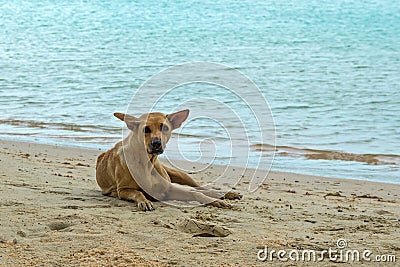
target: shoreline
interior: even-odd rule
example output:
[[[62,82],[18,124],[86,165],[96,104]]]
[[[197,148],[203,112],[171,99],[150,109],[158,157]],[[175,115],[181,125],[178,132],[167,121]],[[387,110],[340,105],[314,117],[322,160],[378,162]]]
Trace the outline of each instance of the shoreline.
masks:
[[[115,143],[109,145],[107,149],[98,148],[98,149],[77,145],[75,146],[71,144],[56,144],[37,142],[26,141],[14,140],[6,138],[0,137],[0,143],[5,142],[26,144],[27,145],[37,145],[45,147],[54,147],[70,149],[84,150],[97,152],[99,154],[107,150],[112,148]],[[269,170],[261,169],[262,172],[275,173],[280,173],[286,175],[296,175],[308,177],[321,177],[325,179],[350,180],[377,183],[400,185],[400,184],[392,181],[380,181],[352,178],[333,177],[320,175],[307,174],[303,173],[292,172],[288,171],[288,172],[283,171]],[[185,162],[181,160],[176,160],[172,159],[173,162],[178,162],[184,164],[192,164],[202,166],[207,165],[206,163],[194,162]],[[254,170],[256,169],[251,167],[245,168],[240,166],[234,165],[230,165],[230,167],[238,169],[245,169]],[[212,164],[213,166],[224,167],[226,165],[217,164]],[[306,149],[302,150],[318,151],[319,150]],[[276,159],[274,159],[271,169],[273,169],[274,162]],[[164,162],[165,162],[165,158],[159,158]],[[267,176],[266,181],[269,180]],[[353,154],[351,153],[345,153],[348,154]],[[279,154],[276,154],[275,156],[275,157]]]
[[[400,185],[366,181],[323,177],[271,171],[267,178],[258,190],[253,193],[247,192],[249,173],[240,168],[215,165],[198,172],[205,165],[188,163],[184,166],[196,180],[203,184],[220,176],[232,178],[244,176],[234,189],[245,196],[241,201],[230,201],[233,207],[229,210],[205,206],[186,208],[155,202],[155,212],[139,212],[134,203],[103,196],[95,181],[95,159],[102,151],[0,140],[0,210],[2,214],[0,221],[0,260],[9,266],[53,266],[57,265],[70,266],[131,266],[135,264],[143,266],[185,266],[190,265],[205,266],[264,266],[268,264],[257,259],[257,253],[267,245],[270,249],[298,250],[311,249],[318,251],[336,247],[336,240],[347,239],[349,249],[369,249],[376,255],[397,255],[397,262],[400,256],[399,209]],[[208,228],[218,228],[226,236],[206,237]],[[320,266],[335,266],[339,263],[325,259]],[[287,266],[287,262],[280,262],[274,257],[274,266]],[[291,262],[299,266],[309,266],[310,262]],[[363,261],[362,266],[376,266],[374,262]],[[359,266],[360,262],[349,262],[350,266]],[[202,225],[202,229],[187,226]]]

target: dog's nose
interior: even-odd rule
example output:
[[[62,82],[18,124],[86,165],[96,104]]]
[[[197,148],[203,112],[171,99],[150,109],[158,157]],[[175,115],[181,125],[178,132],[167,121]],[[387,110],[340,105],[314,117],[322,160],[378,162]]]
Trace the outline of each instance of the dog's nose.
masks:
[[[159,139],[153,139],[151,142],[151,144],[152,148],[157,149],[161,147],[162,145],[161,140]]]

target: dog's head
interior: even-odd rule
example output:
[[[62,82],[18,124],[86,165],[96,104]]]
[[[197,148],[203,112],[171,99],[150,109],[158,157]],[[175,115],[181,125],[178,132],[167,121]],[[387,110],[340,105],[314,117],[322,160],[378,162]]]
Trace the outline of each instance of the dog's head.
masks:
[[[138,118],[131,115],[120,113],[114,113],[114,116],[125,122],[128,128],[139,138],[144,142],[146,149],[148,154],[154,155],[158,155],[163,153],[165,149],[166,144],[170,138],[172,130],[180,127],[182,123],[186,120],[189,114],[189,110],[187,109],[181,111],[170,114],[165,114],[157,112],[150,113],[142,115]]]

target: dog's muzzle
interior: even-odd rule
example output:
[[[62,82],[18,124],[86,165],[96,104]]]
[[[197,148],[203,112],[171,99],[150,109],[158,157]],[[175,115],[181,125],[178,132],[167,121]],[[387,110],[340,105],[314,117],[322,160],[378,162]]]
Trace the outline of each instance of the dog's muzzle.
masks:
[[[164,150],[162,146],[162,142],[161,139],[152,139],[149,145],[149,154],[153,154],[157,155],[162,154]]]

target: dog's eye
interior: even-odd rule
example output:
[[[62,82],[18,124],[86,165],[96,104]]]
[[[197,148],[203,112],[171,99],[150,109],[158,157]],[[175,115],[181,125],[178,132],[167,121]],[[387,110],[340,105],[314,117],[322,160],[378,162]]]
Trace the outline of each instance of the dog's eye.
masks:
[[[146,133],[151,133],[151,131],[150,127],[147,126],[143,128],[143,132]]]
[[[167,125],[163,124],[161,124],[161,130],[162,132],[166,132],[170,129],[169,128]]]

